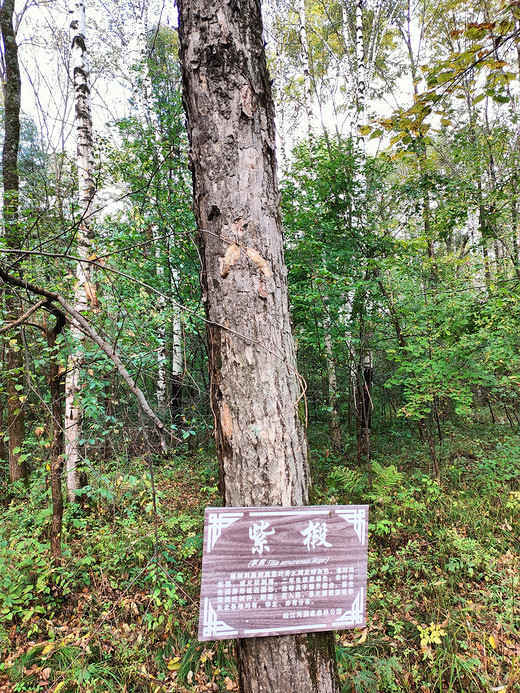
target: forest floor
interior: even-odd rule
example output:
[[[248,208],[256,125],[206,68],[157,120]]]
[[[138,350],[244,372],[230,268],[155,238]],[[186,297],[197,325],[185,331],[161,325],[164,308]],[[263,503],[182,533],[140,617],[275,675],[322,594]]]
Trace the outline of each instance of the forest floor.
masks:
[[[63,533],[64,565],[52,566],[49,557],[50,494],[45,473],[33,472],[30,490],[4,487],[0,501],[0,691],[108,692],[237,691],[232,641],[200,644],[196,639],[204,507],[218,504],[215,455],[203,448],[155,462],[157,514],[154,510],[148,459],[98,463],[84,494],[84,507],[66,508]],[[445,422],[442,442],[437,448],[442,467],[440,483],[431,479],[426,449],[404,425],[374,435],[373,489],[368,488],[366,471],[355,464],[354,440],[348,438],[343,454],[335,455],[311,435],[316,503],[370,503],[367,620],[366,628],[336,633],[338,665],[345,692],[520,692],[520,436],[505,426],[455,426]]]

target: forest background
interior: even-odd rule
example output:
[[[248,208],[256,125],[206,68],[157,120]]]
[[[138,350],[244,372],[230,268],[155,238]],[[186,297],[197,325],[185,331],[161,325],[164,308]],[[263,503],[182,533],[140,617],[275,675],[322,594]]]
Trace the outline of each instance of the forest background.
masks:
[[[270,1],[262,8],[277,110],[278,151],[292,320],[305,396],[299,409],[308,431],[316,503],[371,503],[367,628],[336,634],[336,656],[344,691],[515,691],[520,686],[519,535],[520,517],[519,184],[520,10],[516,2]],[[45,3],[23,6],[4,0],[1,11],[4,98],[3,231],[1,239],[0,533],[0,691],[104,691],[237,690],[232,644],[201,645],[196,641],[203,507],[220,503],[208,378],[208,359],[193,212],[187,137],[182,110],[175,9],[150,3],[91,3],[84,28],[81,10]],[[13,150],[19,102],[21,92],[20,145]],[[223,259],[223,273],[235,260],[232,254]]]

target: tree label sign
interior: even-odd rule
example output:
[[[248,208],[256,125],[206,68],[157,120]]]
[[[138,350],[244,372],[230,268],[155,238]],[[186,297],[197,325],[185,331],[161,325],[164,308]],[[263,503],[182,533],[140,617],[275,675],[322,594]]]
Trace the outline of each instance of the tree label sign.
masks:
[[[255,507],[206,508],[205,516],[204,543],[199,628],[199,640],[257,637],[363,627],[366,620],[368,505],[355,506]]]

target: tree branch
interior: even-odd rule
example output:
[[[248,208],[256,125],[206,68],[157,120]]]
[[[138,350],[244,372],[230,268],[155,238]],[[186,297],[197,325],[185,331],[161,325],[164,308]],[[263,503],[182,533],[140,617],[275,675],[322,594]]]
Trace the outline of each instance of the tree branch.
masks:
[[[99,346],[112,362],[127,385],[136,398],[142,410],[154,424],[160,436],[161,449],[165,452],[166,448],[164,433],[164,425],[156,415],[148,403],[144,394],[135,382],[124,365],[115,349],[102,338],[86,318],[77,311],[58,293],[51,292],[32,283],[9,274],[0,265],[0,279],[7,284],[24,289],[34,294],[42,296],[48,300],[41,305],[52,312],[50,303],[58,303],[69,316],[71,321],[94,342]]]
[[[0,328],[0,334],[4,333],[11,329],[13,329],[19,325],[27,321],[30,316],[34,313],[46,303],[46,299],[42,299],[34,305],[25,313],[17,319],[10,323]]]

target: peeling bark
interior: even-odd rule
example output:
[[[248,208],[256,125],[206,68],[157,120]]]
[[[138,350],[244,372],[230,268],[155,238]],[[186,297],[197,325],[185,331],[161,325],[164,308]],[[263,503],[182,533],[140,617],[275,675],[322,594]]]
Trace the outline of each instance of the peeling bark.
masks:
[[[203,298],[207,316],[210,359],[210,389],[220,467],[220,486],[226,506],[300,505],[308,502],[310,479],[305,436],[300,414],[302,391],[296,369],[294,345],[291,334],[274,145],[274,115],[269,76],[266,68],[259,1],[179,0],[179,30],[184,97],[191,148],[195,208],[202,265]],[[237,651],[240,685],[243,693],[278,692],[297,693],[338,691],[331,634],[310,637],[305,635],[238,640]]]

